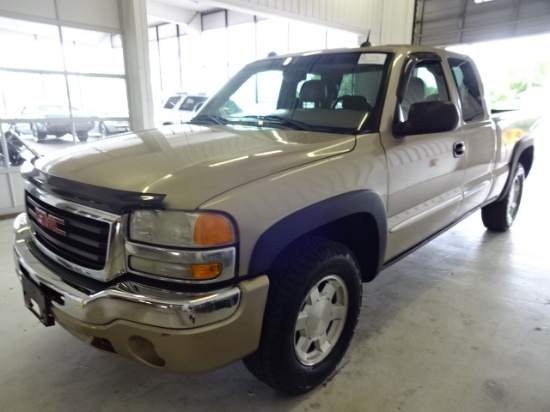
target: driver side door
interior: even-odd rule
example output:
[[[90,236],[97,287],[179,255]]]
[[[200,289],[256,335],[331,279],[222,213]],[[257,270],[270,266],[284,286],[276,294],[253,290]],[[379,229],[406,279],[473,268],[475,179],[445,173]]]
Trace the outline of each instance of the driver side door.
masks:
[[[386,262],[413,248],[452,223],[456,219],[463,195],[462,185],[465,165],[465,161],[461,155],[457,155],[457,145],[461,145],[462,133],[460,128],[449,132],[408,135],[398,138],[388,133],[382,135],[382,143],[386,152],[388,172],[388,245],[386,255]],[[421,59],[414,59],[402,74],[401,84],[405,85],[404,93],[396,108],[396,118],[393,122],[406,121],[411,107],[415,103],[435,100],[450,101],[451,97],[448,86],[449,82],[443,62],[437,55],[428,58],[424,55]]]

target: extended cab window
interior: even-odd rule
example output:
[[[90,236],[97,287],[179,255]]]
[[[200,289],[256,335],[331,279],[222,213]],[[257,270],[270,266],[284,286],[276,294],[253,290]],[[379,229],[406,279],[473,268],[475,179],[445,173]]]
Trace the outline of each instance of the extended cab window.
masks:
[[[470,62],[460,59],[450,57],[449,62],[458,91],[461,104],[462,115],[465,122],[469,122],[482,119],[484,116],[484,112],[482,102],[482,98],[480,89],[476,74]]]
[[[412,104],[427,101],[449,101],[449,96],[448,89],[446,84],[441,62],[437,61],[420,61],[414,68],[408,81],[401,106],[403,120],[407,121],[409,111]]]

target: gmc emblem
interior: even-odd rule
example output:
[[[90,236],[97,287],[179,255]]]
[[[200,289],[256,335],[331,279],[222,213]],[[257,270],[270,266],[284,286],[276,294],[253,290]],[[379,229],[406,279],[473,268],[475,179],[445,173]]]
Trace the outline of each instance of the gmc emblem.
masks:
[[[43,210],[42,210],[35,206],[35,217],[37,222],[42,226],[47,229],[59,235],[66,236],[66,232],[59,227],[64,226],[65,220],[49,214]]]

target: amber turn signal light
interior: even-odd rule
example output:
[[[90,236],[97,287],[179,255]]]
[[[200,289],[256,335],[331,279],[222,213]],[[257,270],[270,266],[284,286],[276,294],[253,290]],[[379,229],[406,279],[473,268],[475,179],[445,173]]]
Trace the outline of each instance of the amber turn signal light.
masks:
[[[233,243],[235,241],[233,228],[228,219],[220,215],[210,214],[201,214],[198,218],[195,224],[194,235],[193,239],[196,246],[210,246]]]
[[[211,279],[216,277],[220,275],[222,270],[221,264],[217,263],[213,263],[211,264],[195,264],[191,266],[191,274],[193,279]]]

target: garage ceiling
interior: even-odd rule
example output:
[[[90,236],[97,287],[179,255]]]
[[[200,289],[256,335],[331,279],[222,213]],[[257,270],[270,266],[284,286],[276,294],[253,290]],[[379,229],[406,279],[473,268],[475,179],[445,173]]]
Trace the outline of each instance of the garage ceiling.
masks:
[[[386,12],[394,15],[393,22],[399,22],[397,29],[398,33],[401,25],[409,28],[407,35],[409,39],[412,31],[412,19],[415,0],[268,0],[147,0],[147,11],[150,25],[153,19],[181,24],[191,24],[199,13],[207,14],[213,11],[224,9],[232,12],[264,18],[278,18],[322,25],[324,27],[348,31],[361,35],[366,35],[370,29],[377,30]],[[410,24],[405,25],[401,24],[401,18],[406,15]],[[388,32],[396,31],[388,25]]]
[[[216,9],[207,1],[179,0],[147,0],[147,6],[148,22],[149,26],[152,26],[168,22],[187,25],[191,23],[196,16],[201,13],[206,13]]]
[[[417,44],[438,46],[477,42],[540,34],[550,32],[550,0],[417,0],[416,16],[413,42]]]

